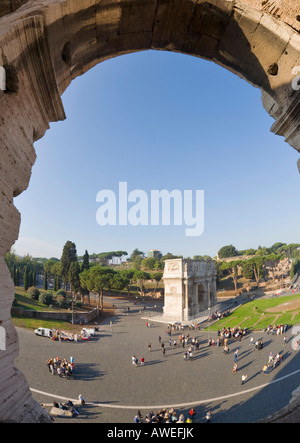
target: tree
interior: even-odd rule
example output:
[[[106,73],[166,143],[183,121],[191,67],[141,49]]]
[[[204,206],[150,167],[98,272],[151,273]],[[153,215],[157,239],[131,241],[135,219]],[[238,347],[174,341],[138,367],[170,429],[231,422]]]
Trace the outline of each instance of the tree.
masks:
[[[71,293],[72,295],[72,300],[73,298],[73,293],[77,294],[79,292],[80,288],[80,267],[77,261],[73,261],[70,265],[68,275],[68,280],[70,284]]]
[[[146,269],[154,270],[157,262],[158,261],[157,258],[153,257],[147,257],[149,258],[144,258],[142,261],[142,266]]]
[[[58,291],[60,289],[61,275],[61,264],[59,261],[55,261],[51,268],[51,274],[53,275],[54,279],[54,291]]]
[[[151,278],[149,273],[142,271],[136,270],[134,274],[133,279],[136,281],[140,288],[141,295],[144,295],[144,281],[148,280]]]
[[[293,279],[296,274],[300,271],[300,259],[298,258],[297,258],[294,263],[293,263],[291,268],[290,275],[291,280]]]
[[[238,282],[239,268],[242,264],[242,261],[238,260],[234,261],[226,262],[223,262],[222,266],[223,270],[228,270],[230,275],[232,278],[234,283],[235,291],[237,291],[238,287]]]
[[[47,292],[48,288],[48,274],[46,270],[44,273],[44,283],[43,287],[45,291],[46,290]]]
[[[259,281],[262,276],[263,272],[263,265],[265,258],[261,256],[256,256],[246,261],[250,264],[250,265],[252,268],[257,286],[259,285]]]
[[[226,258],[234,257],[238,255],[238,252],[236,248],[232,245],[228,245],[223,247],[218,251],[218,255],[219,259]]]
[[[87,270],[83,271],[80,275],[81,286],[86,289],[90,291],[95,291],[98,295],[98,302],[97,307],[98,311],[101,310],[101,315],[103,312],[103,302],[104,290],[110,288],[112,284],[112,280],[113,276],[116,272],[110,268],[99,266],[101,265],[96,265]]]
[[[242,273],[243,277],[247,279],[251,279],[251,281],[254,277],[253,267],[251,263],[248,263],[247,259],[246,261],[243,261],[242,266]]]
[[[208,255],[196,255],[192,257],[194,258],[192,259],[197,260],[203,260],[208,261],[213,259]]]
[[[124,269],[119,271],[121,275],[122,276],[126,279],[127,283],[127,288],[128,296],[130,296],[130,286],[132,285],[133,279],[133,278],[135,271],[134,269]]]
[[[182,258],[182,256],[175,255],[169,252],[163,256],[161,260],[164,261],[168,259],[173,259]]]
[[[28,266],[26,266],[24,270],[23,279],[23,283],[25,291],[27,291],[29,286],[28,281],[28,276],[29,278],[28,271]]]
[[[151,278],[156,281],[156,286],[155,291],[157,291],[159,283],[161,280],[163,276],[163,273],[159,272],[158,272],[151,274]]]
[[[87,250],[86,249],[84,256],[83,255],[83,260],[81,268],[82,271],[87,270],[88,270],[90,266],[89,259],[89,255]]]
[[[61,274],[64,285],[66,290],[69,277],[69,272],[70,266],[72,262],[77,262],[77,254],[76,247],[75,243],[69,241],[68,240],[64,246],[62,255],[61,260]]]
[[[111,280],[111,288],[116,290],[121,291],[127,287],[128,287],[130,280],[123,275],[119,272],[116,272],[113,276]]]

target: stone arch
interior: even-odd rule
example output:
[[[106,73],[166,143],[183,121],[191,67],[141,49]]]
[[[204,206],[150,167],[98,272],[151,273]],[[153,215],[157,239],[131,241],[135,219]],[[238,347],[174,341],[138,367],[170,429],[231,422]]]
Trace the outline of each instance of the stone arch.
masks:
[[[0,321],[4,324],[8,339],[6,351],[0,351],[0,369],[2,376],[0,384],[0,420],[37,421],[47,420],[47,416],[32,399],[24,377],[13,368],[13,362],[18,354],[17,334],[10,320],[10,310],[14,294],[14,288],[3,257],[18,237],[20,215],[13,204],[13,199],[27,188],[36,155],[32,144],[43,136],[50,123],[65,119],[61,96],[72,80],[104,60],[131,52],[152,49],[174,51],[204,58],[217,63],[261,89],[263,104],[266,110],[275,120],[272,131],[284,137],[289,144],[300,152],[300,87],[294,81],[300,62],[300,23],[297,14],[297,4],[292,0],[186,0],[82,0],[78,3],[71,0],[2,0],[0,6],[0,66],[5,69],[6,87],[0,90],[0,144],[1,148],[0,171]]]
[[[197,285],[197,301],[199,313],[201,311],[203,311],[208,308],[207,303],[207,290],[202,282]]]

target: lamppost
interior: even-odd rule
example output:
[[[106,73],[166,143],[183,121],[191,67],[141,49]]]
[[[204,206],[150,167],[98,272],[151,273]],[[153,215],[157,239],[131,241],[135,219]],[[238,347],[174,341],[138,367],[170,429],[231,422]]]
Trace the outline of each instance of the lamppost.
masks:
[[[210,312],[211,308],[209,305],[208,310],[208,343],[210,339],[210,322],[209,324],[210,320]]]

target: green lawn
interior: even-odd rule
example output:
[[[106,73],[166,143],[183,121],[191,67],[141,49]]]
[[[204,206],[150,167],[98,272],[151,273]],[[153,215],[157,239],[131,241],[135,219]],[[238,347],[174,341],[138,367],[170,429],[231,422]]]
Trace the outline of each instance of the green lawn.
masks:
[[[27,310],[40,311],[51,310],[48,306],[41,303],[37,300],[34,300],[30,298],[22,288],[16,288],[15,298],[14,305],[16,307],[20,307]],[[45,292],[41,290],[40,290],[40,292]]]
[[[58,320],[34,319],[23,317],[12,317],[12,321],[15,326],[18,327],[34,330],[40,327],[46,328],[53,329],[63,330],[76,333],[81,329],[79,325],[73,325],[68,322]]]
[[[71,325],[69,322],[58,320],[49,320],[43,319],[27,318],[25,313],[24,316],[20,317],[16,316],[12,316],[12,321],[15,326],[20,327],[26,328],[34,330],[40,327],[48,328],[53,329],[73,331],[77,331],[79,327],[75,325]],[[41,303],[37,300],[31,299],[26,292],[23,287],[15,287],[15,296],[14,307],[19,307],[25,310],[42,311],[62,311],[62,309],[49,308],[47,305]],[[42,289],[39,289],[40,292],[46,292]]]
[[[248,302],[233,311],[230,316],[224,318],[209,326],[209,330],[218,330],[223,327],[236,327],[240,326],[258,330],[266,328],[268,325],[279,324],[287,324],[292,325],[300,323],[300,309],[296,309],[288,312],[282,312],[280,308],[271,313],[266,311],[269,308],[275,308],[275,307],[293,300],[300,300],[300,294],[296,295],[266,299],[260,299]]]

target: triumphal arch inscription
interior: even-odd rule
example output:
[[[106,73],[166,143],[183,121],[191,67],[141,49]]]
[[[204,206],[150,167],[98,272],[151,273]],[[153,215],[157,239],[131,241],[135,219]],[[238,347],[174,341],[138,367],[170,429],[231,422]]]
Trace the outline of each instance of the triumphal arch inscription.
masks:
[[[179,321],[189,321],[215,305],[217,301],[216,292],[216,270],[214,261],[182,259],[165,260],[165,265],[163,278],[165,289],[164,316]]]

